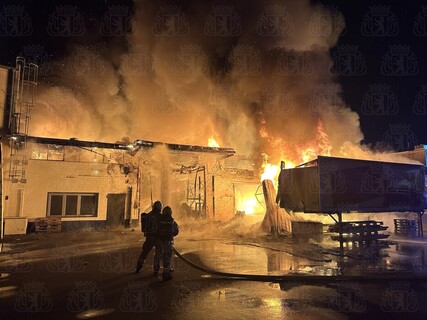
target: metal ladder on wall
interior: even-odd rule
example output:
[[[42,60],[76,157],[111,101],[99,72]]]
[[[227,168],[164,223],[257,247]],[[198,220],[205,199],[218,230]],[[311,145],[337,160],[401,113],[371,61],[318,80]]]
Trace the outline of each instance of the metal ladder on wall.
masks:
[[[38,65],[33,63],[27,63],[24,57],[17,57],[16,62],[16,66],[14,71],[12,89],[12,100],[9,121],[10,139],[9,137],[10,153],[9,178],[12,183],[26,183],[26,168],[28,161],[26,151],[27,143],[27,139],[31,110],[35,105],[35,100],[37,91]]]

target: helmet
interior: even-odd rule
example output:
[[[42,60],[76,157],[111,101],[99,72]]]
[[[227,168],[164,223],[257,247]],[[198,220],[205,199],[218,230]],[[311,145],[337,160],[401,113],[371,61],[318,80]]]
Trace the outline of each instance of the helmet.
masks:
[[[165,206],[162,212],[163,215],[167,215],[171,216],[172,214],[172,210],[170,206],[166,206],[166,208]]]
[[[155,211],[160,212],[162,209],[162,203],[159,201],[155,201],[152,207],[152,210]]]

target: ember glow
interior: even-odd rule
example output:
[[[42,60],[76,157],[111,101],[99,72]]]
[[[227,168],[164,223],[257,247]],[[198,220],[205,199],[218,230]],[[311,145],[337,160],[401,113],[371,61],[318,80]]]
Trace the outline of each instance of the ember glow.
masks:
[[[262,166],[264,171],[263,172],[261,175],[261,182],[264,180],[272,180],[274,184],[274,182],[278,179],[277,178],[280,172],[280,167],[276,165],[273,165],[269,163],[266,163]]]
[[[247,192],[236,192],[236,198],[235,207],[236,211],[240,211],[245,213],[245,215],[252,215],[261,214],[265,213],[265,209],[263,205],[257,199],[255,193]]]
[[[211,147],[219,148],[220,147],[219,144],[214,138],[210,137],[208,140],[208,146]]]
[[[246,214],[251,215],[255,213],[255,208],[257,204],[257,201],[254,196],[252,197],[239,199],[238,202],[240,203],[236,203],[236,209],[239,211],[244,211],[245,213]]]

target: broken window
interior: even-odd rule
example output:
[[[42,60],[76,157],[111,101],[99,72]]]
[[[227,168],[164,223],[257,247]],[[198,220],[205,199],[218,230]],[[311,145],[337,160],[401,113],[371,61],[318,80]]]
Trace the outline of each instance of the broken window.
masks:
[[[63,161],[64,159],[64,150],[65,150],[63,146],[52,145],[48,145],[34,144],[32,148],[31,157],[31,159],[38,160],[50,160]]]

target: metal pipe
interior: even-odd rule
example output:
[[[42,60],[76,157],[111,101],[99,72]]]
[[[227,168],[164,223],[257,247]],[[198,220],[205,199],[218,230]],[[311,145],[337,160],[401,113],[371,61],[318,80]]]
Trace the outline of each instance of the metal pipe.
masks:
[[[215,177],[216,176],[212,175],[212,211],[213,219],[215,219]]]

